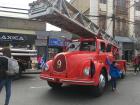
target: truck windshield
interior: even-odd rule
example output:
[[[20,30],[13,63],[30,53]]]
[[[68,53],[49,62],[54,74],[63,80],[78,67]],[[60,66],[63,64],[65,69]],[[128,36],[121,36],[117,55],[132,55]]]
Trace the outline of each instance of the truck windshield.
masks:
[[[94,41],[83,41],[82,43],[81,41],[80,50],[81,51],[96,51],[96,42]]]
[[[80,43],[79,41],[74,41],[69,44],[67,49],[69,50],[67,51],[79,51]]]

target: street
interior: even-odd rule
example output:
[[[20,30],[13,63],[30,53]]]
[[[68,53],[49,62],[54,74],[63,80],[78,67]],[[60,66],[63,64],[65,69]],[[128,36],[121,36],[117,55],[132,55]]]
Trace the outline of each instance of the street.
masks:
[[[139,80],[140,82],[140,73],[136,75],[135,75],[132,73],[127,73],[127,75],[125,79],[121,80],[118,81],[118,89],[116,92],[112,92],[110,86],[108,86],[104,94],[100,97],[96,98],[90,95],[89,96],[89,91],[84,88],[76,86],[65,86],[60,90],[53,90],[47,85],[46,81],[43,81],[39,79],[39,75],[37,74],[25,74],[21,79],[17,80],[14,81],[12,88],[12,95],[10,103],[10,105],[140,105],[140,100],[139,102],[140,97],[140,93],[139,89],[140,85]],[[5,90],[3,89],[2,93],[0,95],[0,105],[3,105],[4,103],[5,94]]]

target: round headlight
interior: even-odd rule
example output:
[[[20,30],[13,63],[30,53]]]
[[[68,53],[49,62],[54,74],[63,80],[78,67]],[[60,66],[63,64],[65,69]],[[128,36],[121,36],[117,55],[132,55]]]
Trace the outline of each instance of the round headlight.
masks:
[[[46,63],[45,70],[46,71],[50,70],[49,69],[48,63],[47,65]]]
[[[49,65],[47,63],[43,65],[42,69],[46,71],[50,70],[49,69]]]
[[[88,67],[87,66],[84,70],[84,74],[85,76],[89,76],[89,72],[90,68]]]

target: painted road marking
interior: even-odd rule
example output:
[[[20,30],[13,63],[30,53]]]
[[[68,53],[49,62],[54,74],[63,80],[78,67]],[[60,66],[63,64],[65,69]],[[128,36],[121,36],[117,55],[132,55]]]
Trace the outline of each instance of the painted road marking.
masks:
[[[32,89],[36,89],[47,88],[47,86],[31,86],[30,88]]]

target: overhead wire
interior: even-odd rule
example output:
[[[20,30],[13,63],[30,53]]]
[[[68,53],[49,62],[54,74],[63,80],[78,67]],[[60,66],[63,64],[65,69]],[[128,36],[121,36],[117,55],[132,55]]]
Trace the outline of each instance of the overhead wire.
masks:
[[[28,11],[29,9],[17,8],[12,7],[0,6],[0,8],[11,9],[17,10],[21,10]]]
[[[20,8],[8,7],[4,6],[0,6],[0,12],[13,13],[22,14],[26,14],[27,15],[29,10],[27,9]]]

